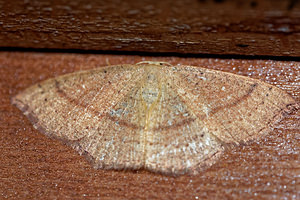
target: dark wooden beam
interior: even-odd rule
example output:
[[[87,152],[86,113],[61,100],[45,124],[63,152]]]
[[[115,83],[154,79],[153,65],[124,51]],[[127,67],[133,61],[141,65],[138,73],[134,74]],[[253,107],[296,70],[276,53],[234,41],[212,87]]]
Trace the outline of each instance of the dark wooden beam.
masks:
[[[283,56],[300,56],[300,2],[293,0],[278,1],[266,0],[261,1],[255,0],[236,1],[220,0],[166,0],[138,1],[132,0],[120,1],[116,0],[106,1],[62,1],[58,0],[50,1],[2,1],[0,3],[0,47],[8,47],[66,49],[124,51],[149,52],[161,52],[201,54],[254,55]]]

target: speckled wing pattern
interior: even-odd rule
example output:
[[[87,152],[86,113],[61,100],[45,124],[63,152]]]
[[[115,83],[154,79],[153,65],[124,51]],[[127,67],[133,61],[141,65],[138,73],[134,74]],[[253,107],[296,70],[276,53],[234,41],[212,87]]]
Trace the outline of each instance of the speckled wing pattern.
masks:
[[[171,66],[165,63],[155,62],[148,62],[135,65],[126,65],[110,66],[92,70],[72,73],[44,81],[29,88],[14,97],[12,101],[31,121],[35,128],[49,136],[60,139],[71,146],[82,154],[86,155],[96,168],[107,169],[146,169],[156,172],[175,175],[187,173],[196,174],[205,168],[213,164],[223,151],[234,144],[239,144],[260,137],[269,131],[275,121],[281,119],[284,114],[299,108],[299,104],[291,97],[280,89],[260,81],[228,73],[203,68],[188,66]]]

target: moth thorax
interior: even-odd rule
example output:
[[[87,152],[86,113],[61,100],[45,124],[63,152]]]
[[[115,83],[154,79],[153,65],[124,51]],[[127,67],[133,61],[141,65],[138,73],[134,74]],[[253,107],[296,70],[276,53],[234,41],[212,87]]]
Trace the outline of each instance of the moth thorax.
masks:
[[[150,106],[149,104],[152,104],[158,100],[160,91],[159,83],[157,75],[150,73],[147,77],[145,83],[142,88],[142,98],[144,102],[145,102]]]
[[[157,101],[159,96],[159,88],[155,87],[151,88],[146,87],[148,88],[143,88],[142,91],[142,97],[143,101],[147,103],[147,104],[151,104]]]

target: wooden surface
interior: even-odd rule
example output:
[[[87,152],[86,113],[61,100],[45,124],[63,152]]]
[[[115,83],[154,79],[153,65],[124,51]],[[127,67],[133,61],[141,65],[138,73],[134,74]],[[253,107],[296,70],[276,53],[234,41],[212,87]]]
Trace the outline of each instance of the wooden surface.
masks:
[[[216,54],[287,56],[300,56],[300,3],[296,0],[282,0],[278,1],[270,0],[237,0],[233,1],[217,0],[147,0],[139,1],[131,0],[121,1],[117,0],[105,1],[96,1],[92,0],[82,1],[45,1],[35,0],[31,1],[9,0],[0,0],[0,47],[72,49],[149,52],[162,52]]]
[[[200,66],[234,73],[262,80],[283,89],[300,101],[299,62],[262,60],[246,60],[164,57],[148,57],[136,56],[73,54],[0,52],[0,199],[80,199],[84,198],[93,199],[248,199],[299,199],[299,153],[300,111],[293,113],[276,125],[276,129],[264,138],[235,148],[223,154],[218,162],[210,168],[196,176],[185,176],[173,177],[156,174],[146,171],[111,171],[93,169],[85,159],[69,147],[56,140],[50,139],[34,129],[28,119],[15,107],[10,104],[10,98],[15,94],[33,84],[45,79],[81,69],[87,69],[104,66],[110,64],[135,63],[144,59],[151,60],[167,61],[173,64],[184,64]]]

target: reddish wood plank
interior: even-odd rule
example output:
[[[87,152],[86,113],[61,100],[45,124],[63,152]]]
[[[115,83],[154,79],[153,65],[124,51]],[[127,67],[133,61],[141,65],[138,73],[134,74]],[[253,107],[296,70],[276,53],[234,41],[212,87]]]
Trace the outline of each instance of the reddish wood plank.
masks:
[[[144,59],[165,61],[175,64],[179,63],[199,66],[226,71],[262,80],[281,88],[300,100],[299,69],[299,62],[263,60],[249,60],[159,57],[125,56],[115,55],[99,55],[23,53],[0,52],[0,136],[0,149],[1,153],[0,162],[0,198],[33,199],[57,198],[64,199],[68,198],[77,199],[85,198],[118,199],[259,199],[297,199],[297,177],[299,173],[299,111],[294,113],[278,124],[276,129],[269,135],[261,140],[237,147],[223,155],[217,163],[207,170],[197,176],[188,176],[172,177],[159,175],[145,171],[116,171],[94,170],[85,159],[70,148],[58,141],[50,139],[34,129],[26,117],[15,107],[10,104],[10,97],[32,84],[51,77],[82,69],[88,69],[109,64],[128,63],[135,63]]]

